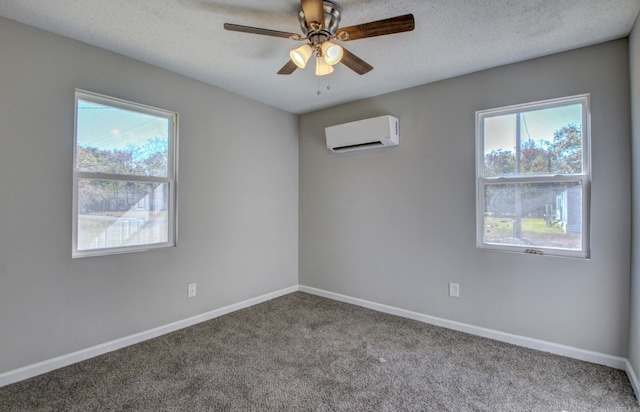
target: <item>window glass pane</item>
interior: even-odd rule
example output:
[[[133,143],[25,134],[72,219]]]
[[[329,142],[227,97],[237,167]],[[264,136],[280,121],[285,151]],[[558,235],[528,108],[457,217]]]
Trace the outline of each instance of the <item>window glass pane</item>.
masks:
[[[168,161],[170,124],[167,118],[131,111],[87,101],[79,100],[77,107],[77,136],[76,171],[145,176],[168,177]]]
[[[484,242],[490,244],[552,248],[572,250],[581,250],[582,244],[582,186],[580,182],[566,182],[564,183],[524,183],[502,184],[485,184],[484,235]]]
[[[134,182],[111,180],[85,179],[78,179],[78,250],[87,250],[167,242],[169,238],[168,204],[169,194],[169,185],[165,183]]]
[[[526,111],[504,115],[484,117],[484,168],[484,177],[508,176],[536,174],[577,174],[582,173],[583,136],[582,131],[582,104],[574,104],[565,106]]]

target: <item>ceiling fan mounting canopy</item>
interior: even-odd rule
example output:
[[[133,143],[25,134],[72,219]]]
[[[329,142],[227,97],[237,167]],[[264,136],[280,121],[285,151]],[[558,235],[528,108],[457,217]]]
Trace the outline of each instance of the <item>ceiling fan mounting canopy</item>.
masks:
[[[342,8],[335,0],[300,0],[301,8],[298,14],[298,18],[303,36],[299,34],[227,23],[223,24],[226,30],[284,38],[300,41],[306,39],[309,43],[297,49],[291,51],[292,59],[281,68],[278,74],[291,74],[298,68],[304,68],[307,61],[314,52],[317,56],[316,75],[328,74],[334,70],[330,67],[320,68],[325,65],[330,66],[341,62],[359,75],[369,72],[373,67],[343,47],[334,44],[329,40],[335,40],[343,42],[397,33],[412,31],[415,26],[413,14],[407,14],[362,24],[341,28],[339,26],[341,18]],[[329,46],[334,49],[328,54]]]

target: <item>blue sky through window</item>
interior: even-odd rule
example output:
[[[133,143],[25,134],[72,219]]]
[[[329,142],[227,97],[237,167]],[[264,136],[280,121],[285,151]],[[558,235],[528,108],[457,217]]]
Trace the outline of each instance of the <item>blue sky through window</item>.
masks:
[[[522,142],[526,142],[530,137],[537,145],[542,141],[553,141],[554,132],[569,124],[575,124],[581,127],[582,121],[582,105],[577,104],[566,106],[523,112],[523,116],[524,120],[521,129],[521,136]],[[503,115],[485,118],[484,153],[487,154],[493,150],[514,151],[516,139],[516,114]]]
[[[79,146],[92,147],[109,150],[118,149],[124,149],[129,145],[140,146],[150,139],[157,137],[167,140],[169,131],[169,120],[165,118],[108,106],[86,101],[78,100],[77,127],[77,138]]]

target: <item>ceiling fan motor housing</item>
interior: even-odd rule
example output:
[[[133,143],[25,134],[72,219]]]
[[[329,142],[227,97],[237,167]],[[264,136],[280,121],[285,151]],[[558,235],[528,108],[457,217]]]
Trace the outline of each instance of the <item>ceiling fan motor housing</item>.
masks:
[[[310,41],[314,45],[323,43],[333,37],[334,37],[340,23],[342,7],[333,1],[329,0],[323,0],[324,18],[324,27],[317,26],[315,27],[308,27],[304,12],[301,8],[298,15],[301,29],[304,34]]]

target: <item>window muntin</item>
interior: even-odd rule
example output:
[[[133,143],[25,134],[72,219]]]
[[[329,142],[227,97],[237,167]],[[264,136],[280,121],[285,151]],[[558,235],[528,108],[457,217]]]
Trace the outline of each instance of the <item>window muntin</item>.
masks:
[[[175,245],[175,222],[177,123],[177,114],[167,111],[88,92],[77,90],[76,95],[76,119],[74,153],[74,176],[73,257],[79,257],[139,251]]]
[[[588,208],[590,172],[589,163],[589,95],[581,95],[572,97],[476,112],[477,178],[477,246],[481,248],[530,253],[580,257],[588,257]]]

